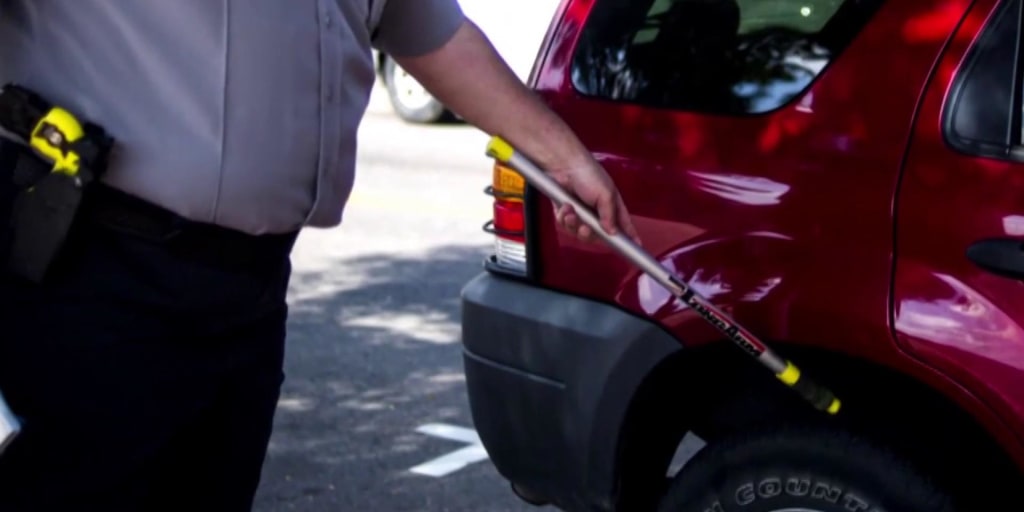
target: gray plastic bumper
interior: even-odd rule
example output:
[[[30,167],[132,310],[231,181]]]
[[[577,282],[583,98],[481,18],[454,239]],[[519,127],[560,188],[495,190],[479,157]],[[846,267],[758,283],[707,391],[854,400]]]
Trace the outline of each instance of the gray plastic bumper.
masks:
[[[469,282],[462,291],[462,330],[467,387],[475,426],[497,470],[506,478],[567,510],[610,510],[615,491],[615,461],[620,429],[633,396],[647,374],[668,355],[680,349],[680,345],[657,325],[614,306],[525,284],[517,281],[484,273]]]

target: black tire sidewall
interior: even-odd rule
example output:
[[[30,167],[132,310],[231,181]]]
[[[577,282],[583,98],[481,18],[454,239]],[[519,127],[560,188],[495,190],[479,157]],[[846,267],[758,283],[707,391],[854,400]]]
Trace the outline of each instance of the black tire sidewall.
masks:
[[[866,441],[844,433],[806,430],[789,430],[738,437],[707,446],[675,477],[659,508],[658,512],[772,512],[789,508],[826,512],[951,512],[946,499],[920,474],[896,456]]]

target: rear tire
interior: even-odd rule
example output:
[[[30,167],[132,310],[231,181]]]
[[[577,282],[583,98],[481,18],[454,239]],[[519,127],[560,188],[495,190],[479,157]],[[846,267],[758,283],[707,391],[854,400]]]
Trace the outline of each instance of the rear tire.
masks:
[[[808,427],[765,430],[752,434],[738,434],[709,444],[694,456],[673,479],[658,508],[659,512],[953,512],[952,500],[905,460],[860,437],[844,432]]]

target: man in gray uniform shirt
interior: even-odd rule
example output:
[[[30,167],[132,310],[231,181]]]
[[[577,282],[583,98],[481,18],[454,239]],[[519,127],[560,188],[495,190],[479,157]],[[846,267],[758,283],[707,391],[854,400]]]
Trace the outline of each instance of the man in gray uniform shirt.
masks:
[[[25,419],[25,430],[0,459],[0,511],[249,510],[257,487],[281,382],[290,252],[297,233],[304,226],[327,227],[338,225],[353,182],[356,133],[374,81],[371,46],[387,52],[468,122],[519,147],[600,214],[607,227],[636,236],[614,184],[573,134],[516,79],[454,0],[3,0],[0,4],[0,80],[17,82],[104,128],[118,141],[103,187],[97,188],[49,282],[38,286],[6,275],[0,282],[0,386],[14,411]],[[559,212],[560,225],[589,240],[596,240],[571,212]]]

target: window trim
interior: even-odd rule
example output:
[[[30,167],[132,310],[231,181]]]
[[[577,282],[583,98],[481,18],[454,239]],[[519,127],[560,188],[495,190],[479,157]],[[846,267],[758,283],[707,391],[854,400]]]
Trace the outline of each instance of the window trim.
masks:
[[[1024,0],[1001,0],[998,4],[963,59],[963,64],[952,81],[944,107],[941,122],[943,139],[949,147],[966,155],[1015,162],[1024,162],[1024,27]],[[1012,100],[1009,133],[1012,139],[1002,144],[995,144],[961,137],[957,135],[954,129],[954,123],[962,98],[963,91],[977,62],[978,50],[978,41],[990,34],[999,18],[1015,7],[1017,11],[1017,29],[1012,90]]]

